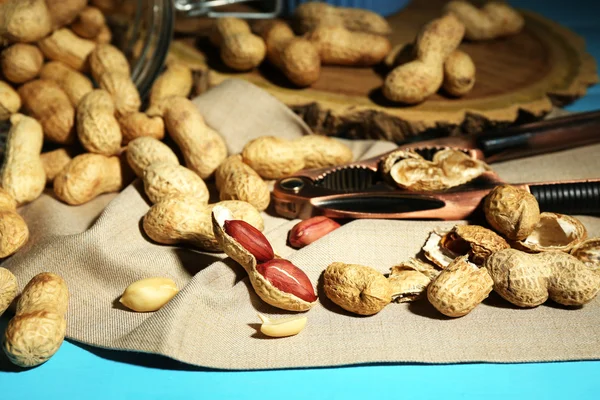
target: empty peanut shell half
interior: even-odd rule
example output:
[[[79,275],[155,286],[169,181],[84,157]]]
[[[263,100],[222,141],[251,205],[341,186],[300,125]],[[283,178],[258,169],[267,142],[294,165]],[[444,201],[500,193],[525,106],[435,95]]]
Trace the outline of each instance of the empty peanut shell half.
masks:
[[[513,243],[513,247],[522,250],[530,252],[536,252],[557,250],[568,252],[587,238],[587,230],[581,221],[574,217],[562,214],[546,212],[541,212],[539,221],[532,232],[524,239]]]

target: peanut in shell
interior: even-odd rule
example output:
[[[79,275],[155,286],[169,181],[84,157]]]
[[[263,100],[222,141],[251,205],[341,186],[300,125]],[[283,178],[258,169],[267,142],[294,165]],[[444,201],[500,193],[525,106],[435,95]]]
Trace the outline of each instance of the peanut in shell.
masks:
[[[500,185],[493,189],[486,197],[484,203],[484,211],[486,219],[492,228],[508,239],[515,240],[520,240],[524,239],[533,232],[540,219],[540,211],[538,203],[535,197],[530,193],[522,189],[509,185]]]

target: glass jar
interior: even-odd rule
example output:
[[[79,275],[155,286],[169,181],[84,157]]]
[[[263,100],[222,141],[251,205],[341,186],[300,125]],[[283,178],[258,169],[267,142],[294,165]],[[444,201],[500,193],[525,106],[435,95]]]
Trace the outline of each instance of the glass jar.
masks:
[[[103,10],[113,34],[113,44],[122,50],[129,59],[132,71],[132,79],[136,85],[142,98],[146,97],[154,81],[162,70],[173,37],[175,14],[172,0],[114,0],[103,2],[107,4]]]

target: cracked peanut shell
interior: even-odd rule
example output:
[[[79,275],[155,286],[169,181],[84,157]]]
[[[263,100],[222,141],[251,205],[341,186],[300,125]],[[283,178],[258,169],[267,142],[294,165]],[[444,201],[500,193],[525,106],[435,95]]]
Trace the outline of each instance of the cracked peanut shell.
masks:
[[[390,178],[401,188],[413,191],[439,191],[462,185],[475,179],[491,169],[484,162],[471,157],[460,150],[448,148],[436,151],[431,161],[424,158],[415,151],[399,151],[390,154],[383,162],[383,172],[389,171]]]
[[[475,225],[457,225],[450,230],[446,231],[440,230],[432,232],[423,248],[425,256],[431,261],[442,268],[447,267],[456,257],[467,254],[469,261],[479,265],[483,263],[485,259],[495,252],[502,249],[511,247],[506,240],[491,230],[481,226]]]
[[[587,230],[581,221],[572,216],[557,213],[541,212],[539,220],[532,231],[528,236],[521,240],[513,242],[513,247],[522,250],[530,252],[539,252],[557,250],[568,252],[587,238]]]
[[[257,269],[257,262],[255,257],[231,236],[226,233],[223,226],[226,220],[230,220],[234,219],[233,214],[226,206],[213,207],[213,212],[211,213],[213,232],[220,246],[227,255],[242,266],[248,274],[251,283],[257,295],[265,302],[275,307],[291,311],[306,311],[313,307],[317,301],[311,302],[306,301],[292,294],[281,291],[272,284],[259,273]]]

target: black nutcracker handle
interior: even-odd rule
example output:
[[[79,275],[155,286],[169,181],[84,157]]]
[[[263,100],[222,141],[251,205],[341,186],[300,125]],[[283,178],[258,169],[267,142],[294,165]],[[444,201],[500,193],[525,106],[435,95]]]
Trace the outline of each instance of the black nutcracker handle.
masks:
[[[538,201],[541,211],[553,212],[567,214],[597,215],[600,214],[600,179],[586,180],[560,183],[532,184],[528,185],[530,191]]]

